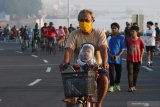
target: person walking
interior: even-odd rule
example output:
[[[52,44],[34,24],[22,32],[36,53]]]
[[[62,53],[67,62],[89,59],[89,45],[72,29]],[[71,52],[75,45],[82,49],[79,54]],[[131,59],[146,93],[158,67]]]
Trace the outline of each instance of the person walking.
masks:
[[[112,22],[111,27],[112,32],[111,37],[108,41],[110,42],[108,42],[109,44],[109,59],[108,57],[109,61],[108,59],[109,65],[109,72],[110,82],[110,86],[108,91],[110,92],[114,92],[114,88],[117,90],[115,91],[119,91],[121,90],[120,86],[120,82],[122,69],[122,55],[124,51],[125,47],[125,40],[124,36],[122,36],[119,32],[120,27],[118,23],[113,23]],[[115,88],[114,86],[115,84]]]
[[[127,63],[128,79],[129,88],[128,91],[131,92],[136,91],[137,80],[140,69],[140,65],[141,65],[143,61],[144,49],[145,48],[143,40],[139,37],[138,38],[139,28],[138,26],[132,26],[131,29],[131,36],[129,39],[128,37],[126,41],[127,53]]]
[[[156,33],[155,29],[153,27],[153,22],[152,21],[148,21],[147,24],[147,26],[148,30],[147,28],[146,33],[147,39],[145,41],[146,48],[147,54],[148,62],[147,66],[150,67],[152,67],[153,63],[155,48],[156,42],[155,44],[156,40],[155,42]]]

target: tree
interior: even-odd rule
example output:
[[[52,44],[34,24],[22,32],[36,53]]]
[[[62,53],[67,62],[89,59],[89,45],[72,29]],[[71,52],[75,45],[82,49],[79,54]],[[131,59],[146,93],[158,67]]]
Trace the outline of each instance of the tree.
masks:
[[[40,11],[42,7],[42,3],[41,0],[0,0],[0,12],[4,12],[3,11],[7,13],[8,14],[12,15],[14,14],[20,17],[35,16],[33,15],[40,16],[39,11],[39,9]]]

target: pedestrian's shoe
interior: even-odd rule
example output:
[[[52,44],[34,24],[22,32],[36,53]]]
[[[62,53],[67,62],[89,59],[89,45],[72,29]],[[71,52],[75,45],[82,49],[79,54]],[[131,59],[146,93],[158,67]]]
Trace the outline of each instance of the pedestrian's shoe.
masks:
[[[150,63],[150,67],[154,66],[152,65],[154,64]]]
[[[152,66],[148,63],[147,66],[149,68]]]
[[[108,92],[114,92],[114,86],[110,86]]]
[[[129,87],[128,92],[133,92],[133,87]]]
[[[132,91],[136,91],[136,87],[131,88],[134,90]]]
[[[115,86],[116,91],[121,91],[120,85],[118,84],[116,85]]]

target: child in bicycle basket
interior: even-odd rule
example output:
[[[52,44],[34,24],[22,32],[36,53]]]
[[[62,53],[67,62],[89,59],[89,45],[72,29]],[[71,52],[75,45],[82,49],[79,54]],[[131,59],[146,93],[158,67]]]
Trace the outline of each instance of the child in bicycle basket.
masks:
[[[76,71],[88,71],[90,69],[94,69],[94,71],[97,67],[98,69],[98,65],[94,58],[94,50],[95,50],[93,45],[91,44],[87,44],[87,43],[83,45],[81,49],[77,60],[75,66],[74,64],[74,69],[75,67]]]

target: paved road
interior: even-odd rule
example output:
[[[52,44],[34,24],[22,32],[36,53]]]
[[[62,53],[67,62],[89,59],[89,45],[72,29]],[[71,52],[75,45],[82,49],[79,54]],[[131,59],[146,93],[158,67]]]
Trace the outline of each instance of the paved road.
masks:
[[[40,52],[36,55],[32,54],[30,50],[28,50],[25,52],[21,52],[19,44],[11,43],[0,43],[0,107],[65,107],[65,104],[61,101],[64,97],[63,91],[63,87],[60,73],[58,71],[58,65],[62,60],[63,56],[63,52],[57,52],[56,56],[52,55],[47,55]],[[104,102],[103,107],[127,107],[127,102],[130,101],[140,101],[140,102],[144,101],[151,104],[149,101],[159,101],[159,106],[154,107],[160,107],[160,57],[156,55],[154,66],[153,68],[149,69],[145,66],[146,58],[144,58],[144,65],[142,65],[138,80],[137,89],[136,93],[131,93],[127,92],[128,87],[127,80],[126,64],[125,60],[125,56],[124,54],[123,69],[121,83],[122,92],[107,93],[107,95]],[[132,106],[135,107],[144,107],[143,105],[141,106]],[[152,107],[151,105],[147,107]]]

